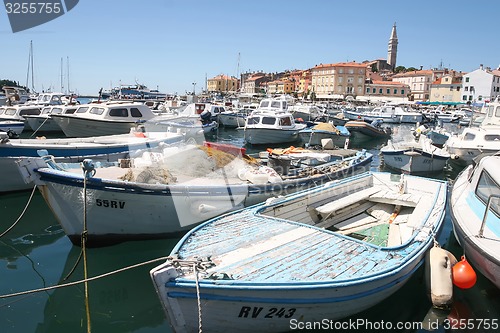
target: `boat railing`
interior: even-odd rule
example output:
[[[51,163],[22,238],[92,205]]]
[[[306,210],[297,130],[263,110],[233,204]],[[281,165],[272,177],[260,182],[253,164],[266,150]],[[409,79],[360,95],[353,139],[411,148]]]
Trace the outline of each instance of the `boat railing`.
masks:
[[[490,210],[491,205],[494,198],[499,199],[500,199],[500,194],[493,194],[489,196],[485,211],[483,217],[480,229],[478,235],[476,236],[481,238],[485,237],[483,235],[484,229],[486,222],[488,214],[488,213]]]

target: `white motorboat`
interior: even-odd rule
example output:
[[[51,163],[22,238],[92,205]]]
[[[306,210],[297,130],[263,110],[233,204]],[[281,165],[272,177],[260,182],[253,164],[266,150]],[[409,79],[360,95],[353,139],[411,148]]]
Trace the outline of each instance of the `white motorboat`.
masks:
[[[351,120],[363,120],[369,122],[371,122],[377,119],[381,119],[385,123],[422,123],[424,119],[421,113],[411,109],[405,106],[387,104],[385,105],[379,106],[369,110],[364,111],[343,110],[343,113],[345,117]]]
[[[265,144],[288,143],[299,140],[299,131],[306,128],[307,124],[300,124],[296,123],[292,114],[287,111],[288,107],[286,99],[263,99],[260,103],[259,108],[254,111],[251,115],[247,117],[244,129],[244,138],[247,143],[254,144]]]
[[[39,115],[41,112],[41,106],[33,105],[18,104],[11,106],[4,106],[0,107],[0,121],[14,121],[23,122],[25,130],[31,130],[30,126],[25,122],[24,116],[33,115]]]
[[[67,137],[86,137],[106,135],[123,134],[129,133],[130,129],[155,117],[151,109],[142,103],[109,101],[104,103],[94,104],[81,104],[73,114],[54,114],[50,116],[60,127]]]
[[[470,165],[459,174],[455,181],[451,190],[450,207],[454,233],[457,240],[463,249],[466,259],[495,285],[500,289],[500,178],[500,155],[486,156],[480,159],[477,165]]]
[[[489,103],[484,119],[479,127],[466,127],[461,134],[450,136],[447,141],[444,147],[450,154],[452,161],[460,165],[467,165],[472,163],[473,159],[483,153],[492,154],[500,151],[500,102],[497,98],[494,102]]]
[[[394,143],[391,139],[385,146],[380,149],[384,159],[384,164],[389,167],[406,173],[419,173],[438,172],[443,170],[450,156],[445,150],[431,144],[433,143],[426,136],[420,136],[418,141],[406,141]]]
[[[25,120],[33,131],[36,133],[41,132],[62,132],[61,127],[51,117],[51,115],[60,114],[74,114],[78,107],[77,105],[53,105],[44,107],[39,115],[24,115]]]

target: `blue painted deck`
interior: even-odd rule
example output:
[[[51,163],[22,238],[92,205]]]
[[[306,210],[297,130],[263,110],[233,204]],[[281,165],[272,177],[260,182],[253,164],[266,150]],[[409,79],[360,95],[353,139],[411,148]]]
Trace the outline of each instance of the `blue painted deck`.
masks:
[[[232,214],[204,225],[189,236],[179,250],[179,259],[187,260],[202,257],[210,257],[216,266],[207,270],[207,275],[225,273],[237,281],[259,283],[314,282],[337,282],[369,277],[373,275],[384,274],[401,265],[419,250],[421,243],[417,241],[411,242],[408,247],[390,248],[382,248],[319,228],[262,215],[255,215],[256,208],[237,214]],[[280,241],[287,233],[296,236],[292,241],[285,240]],[[219,264],[222,257],[223,262],[230,264]]]

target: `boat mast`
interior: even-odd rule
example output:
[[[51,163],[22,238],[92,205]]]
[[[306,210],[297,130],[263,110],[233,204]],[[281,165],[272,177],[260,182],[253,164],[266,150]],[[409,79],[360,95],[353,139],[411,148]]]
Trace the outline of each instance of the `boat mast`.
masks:
[[[30,42],[30,46],[28,64],[27,75],[26,84],[26,88],[30,89],[29,84],[30,72],[31,74],[31,92],[33,93],[35,92],[34,81],[34,69],[33,50],[32,39]]]
[[[64,90],[63,79],[63,59],[61,56],[61,72],[60,70],[61,76],[60,84],[61,92],[65,91]]]
[[[70,94],[71,93],[70,88],[70,82],[69,65],[69,56],[67,56],[67,86],[68,94]]]

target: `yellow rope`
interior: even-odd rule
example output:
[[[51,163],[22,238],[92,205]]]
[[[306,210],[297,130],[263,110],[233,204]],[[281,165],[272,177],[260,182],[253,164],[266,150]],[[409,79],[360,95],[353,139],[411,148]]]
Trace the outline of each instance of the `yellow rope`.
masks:
[[[82,250],[84,262],[84,277],[85,303],[87,319],[87,332],[90,333],[91,331],[90,309],[89,300],[88,281],[85,281],[88,279],[87,262],[86,248],[87,230],[87,211],[86,213],[87,200],[86,181],[88,172],[84,172],[84,198],[83,221],[83,229],[81,241]]]

